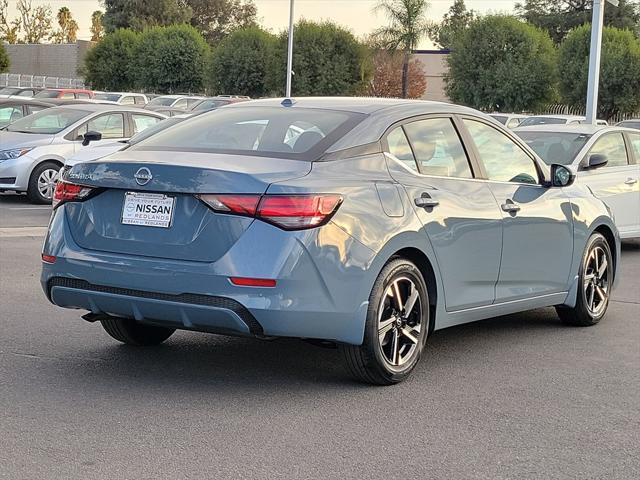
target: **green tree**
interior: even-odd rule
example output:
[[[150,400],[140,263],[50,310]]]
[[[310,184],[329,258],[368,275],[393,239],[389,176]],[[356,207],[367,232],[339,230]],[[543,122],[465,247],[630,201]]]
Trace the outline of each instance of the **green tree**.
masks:
[[[427,20],[426,15],[429,5],[425,0],[382,0],[374,9],[385,14],[389,21],[389,25],[379,29],[374,33],[388,50],[401,50],[404,54],[402,69],[402,97],[407,98],[409,77],[408,73],[411,53],[415,49],[422,38],[427,35],[431,26]]]
[[[120,29],[106,35],[94,46],[85,55],[83,73],[86,81],[95,89],[106,90],[125,91],[132,90],[137,86],[133,68],[136,62],[136,53],[140,39],[140,34],[129,29]]]
[[[77,32],[79,28],[77,22],[73,19],[71,11],[66,7],[61,7],[56,16],[60,29],[50,36],[51,40],[55,43],[75,43],[77,39]]]
[[[103,17],[104,15],[102,11],[98,10],[92,13],[91,18],[91,25],[90,29],[91,37],[91,41],[96,42],[100,40],[104,36]]]
[[[0,43],[0,73],[3,73],[8,71],[10,64],[10,60],[8,55],[3,45],[3,44]]]
[[[547,33],[514,17],[497,15],[483,17],[474,21],[470,26],[454,43],[452,52],[448,58],[449,68],[446,90],[452,101],[468,105],[478,109],[516,112],[534,109],[542,104],[552,101],[554,97],[556,80],[556,50]]]
[[[364,57],[365,47],[347,30],[331,22],[318,23],[302,20],[295,24],[293,60],[294,75],[292,89],[296,96],[337,95],[352,95],[362,87],[361,67]],[[268,84],[272,93],[280,95],[284,93],[286,68],[287,46],[287,34],[285,30],[278,38],[269,77]]]
[[[138,31],[155,26],[164,26],[189,22],[192,16],[191,8],[187,5],[185,0],[103,0],[105,10],[103,21],[105,32],[111,32],[119,28],[131,28]]]
[[[253,0],[186,0],[187,4],[191,7],[193,14],[191,21],[191,25],[195,27],[211,45],[216,44],[235,29],[256,25],[257,8]]]
[[[640,107],[640,42],[630,31],[607,27],[603,31],[602,55],[601,60],[598,105],[598,115],[602,118],[608,119],[619,113],[636,113]],[[560,90],[563,101],[572,106],[584,107],[586,102],[591,29],[589,25],[584,25],[571,32],[560,47],[559,63],[562,67],[562,74],[560,82]]]
[[[516,4],[516,13],[524,20],[547,31],[555,43],[560,43],[570,31],[579,26],[591,22],[593,0],[525,0],[525,2]],[[635,30],[636,34],[640,34],[640,6],[636,0],[620,0],[618,7],[607,3],[605,7],[605,25]]]
[[[18,44],[21,25],[20,19],[9,20],[8,15],[8,0],[0,0],[0,40],[3,40],[10,44]]]
[[[266,96],[269,92],[266,80],[271,63],[277,37],[257,27],[247,27],[235,31],[225,38],[213,52],[211,66],[212,78],[210,83],[213,91],[219,94],[227,94],[248,95],[252,97]]]
[[[451,49],[455,39],[458,36],[465,30],[476,17],[476,13],[472,10],[467,10],[464,0],[455,0],[449,11],[445,14],[441,23],[432,26],[429,30],[429,34],[435,43],[444,49]]]
[[[136,53],[135,70],[138,85],[147,91],[166,92],[198,92],[204,89],[206,73],[210,50],[206,42],[196,29],[189,25],[175,25],[166,27],[155,27],[145,30],[141,35]]]

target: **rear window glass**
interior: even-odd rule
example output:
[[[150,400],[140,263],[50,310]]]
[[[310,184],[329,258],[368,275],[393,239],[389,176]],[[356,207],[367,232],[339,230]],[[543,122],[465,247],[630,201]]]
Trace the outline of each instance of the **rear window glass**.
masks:
[[[135,149],[146,150],[188,151],[214,153],[245,154],[307,160],[313,160],[366,116],[350,112],[316,109],[273,107],[242,107],[216,110],[199,116],[189,121],[162,132],[136,145]]]

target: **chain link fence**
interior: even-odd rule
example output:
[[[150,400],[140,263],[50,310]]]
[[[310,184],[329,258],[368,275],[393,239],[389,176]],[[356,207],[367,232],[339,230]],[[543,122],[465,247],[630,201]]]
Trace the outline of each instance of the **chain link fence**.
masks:
[[[85,82],[81,79],[77,79],[57,77],[17,74],[0,74],[0,87],[4,87],[8,86],[17,87],[50,88],[85,88]]]

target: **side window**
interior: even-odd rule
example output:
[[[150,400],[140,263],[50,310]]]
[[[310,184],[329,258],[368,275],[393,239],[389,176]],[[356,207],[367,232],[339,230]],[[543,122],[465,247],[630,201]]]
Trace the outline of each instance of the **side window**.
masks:
[[[187,102],[187,108],[190,108],[197,103],[198,103],[202,100],[200,99],[188,99]]]
[[[417,121],[404,125],[405,132],[412,147],[420,172],[426,175],[432,175],[462,178],[473,178],[469,162],[457,132],[449,118],[436,118]]]
[[[18,96],[33,97],[35,94],[36,93],[32,90],[25,90],[18,93]]]
[[[483,123],[474,120],[464,119],[465,124],[476,146],[482,163],[483,163],[489,180],[535,184],[539,183],[539,176],[533,159],[516,143],[500,131]]]
[[[119,103],[123,105],[133,105],[134,103],[134,97],[130,96],[124,96]]]
[[[107,114],[96,117],[90,120],[78,129],[78,134],[82,135],[89,131],[96,131],[101,133],[103,139],[107,139],[124,138],[124,115],[120,113],[114,113],[112,114]]]
[[[513,118],[507,123],[507,127],[511,129],[515,128],[520,124],[521,120],[520,118]]]
[[[608,162],[604,167],[609,167],[624,166],[628,165],[628,160],[623,135],[620,133],[614,133],[605,135],[596,141],[590,150],[588,155],[597,154],[606,155]]]
[[[135,96],[134,99],[134,103],[137,105],[143,105],[146,103],[144,99],[144,97],[140,96]]]
[[[629,133],[630,142],[631,144],[631,148],[634,154],[635,158],[635,162],[636,164],[640,164],[640,133]]]
[[[186,99],[180,99],[173,105],[173,108],[187,109],[188,103]]]
[[[148,115],[140,114],[132,114],[132,118],[134,125],[134,135],[157,123],[161,120],[156,117]]]
[[[389,147],[389,153],[405,164],[409,168],[417,172],[418,170],[410,145],[402,127],[397,127],[387,135],[387,140]]]
[[[36,105],[28,105],[27,107],[26,105],[27,111],[27,112],[29,115],[33,113],[37,112],[46,108],[49,108],[47,107]]]
[[[88,99],[90,98],[89,94],[81,92],[77,92],[79,93],[76,93],[76,98],[81,99]]]
[[[14,121],[19,119],[23,117],[20,107],[14,106],[8,107],[0,107],[0,126],[2,127]]]
[[[70,92],[64,92],[60,97],[60,98],[65,99],[71,99],[75,98],[74,93]]]

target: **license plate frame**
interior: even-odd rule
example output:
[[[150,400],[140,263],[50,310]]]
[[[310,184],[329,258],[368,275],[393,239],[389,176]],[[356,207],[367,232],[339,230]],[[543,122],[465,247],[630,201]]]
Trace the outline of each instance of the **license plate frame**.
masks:
[[[120,224],[135,226],[167,229],[172,227],[175,211],[176,197],[160,193],[154,193],[129,191],[124,193]],[[145,205],[156,206],[163,211],[157,212],[136,212],[138,205]],[[168,206],[169,212],[163,212]]]

